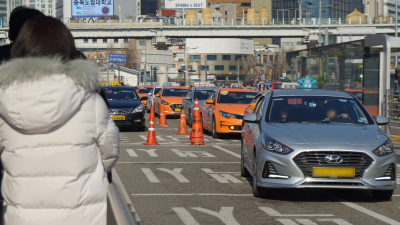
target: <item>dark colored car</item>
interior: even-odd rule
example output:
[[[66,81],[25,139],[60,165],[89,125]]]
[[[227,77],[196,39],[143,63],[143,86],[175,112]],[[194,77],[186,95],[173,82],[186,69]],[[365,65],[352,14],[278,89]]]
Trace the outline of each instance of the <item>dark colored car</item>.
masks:
[[[209,95],[217,88],[209,87],[193,87],[188,93],[185,97],[182,102],[182,109],[186,110],[185,111],[185,114],[186,120],[189,126],[192,126],[192,122],[193,112],[195,100],[197,97],[198,101],[200,113],[204,101],[208,99]]]
[[[145,111],[143,106],[137,93],[133,87],[123,86],[119,87],[103,86],[102,88],[108,100],[109,104],[109,114],[114,121],[117,126],[120,127],[137,128],[138,130],[145,131]]]

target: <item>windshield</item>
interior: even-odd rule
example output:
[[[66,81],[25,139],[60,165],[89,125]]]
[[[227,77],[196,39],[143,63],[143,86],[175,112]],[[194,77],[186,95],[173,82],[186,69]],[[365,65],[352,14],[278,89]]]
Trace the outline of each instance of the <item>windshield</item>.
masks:
[[[151,92],[153,88],[151,87],[152,88],[148,88],[140,87],[139,90],[138,94],[139,93],[151,93]]]
[[[258,93],[252,92],[245,92],[225,91],[220,91],[220,93],[218,97],[218,103],[227,103],[246,104],[250,104],[251,102]]]
[[[273,88],[276,89],[281,89],[282,88],[282,84],[272,84]]]
[[[212,93],[213,90],[196,90],[194,98],[195,99],[197,98],[199,100],[205,100],[209,97],[210,93]]]
[[[156,88],[154,93],[157,94],[160,92],[161,88]]]
[[[269,112],[267,119],[267,122],[273,122],[288,123],[292,122],[297,123],[340,123],[363,124],[370,124],[368,118],[359,105],[353,98],[346,98],[326,96],[279,96],[277,97],[273,97]]]
[[[186,96],[187,92],[188,94],[189,89],[164,89],[163,94],[163,96],[170,97],[182,97]]]
[[[115,100],[138,100],[137,95],[134,89],[119,89],[107,88],[105,91],[107,99],[110,101]]]

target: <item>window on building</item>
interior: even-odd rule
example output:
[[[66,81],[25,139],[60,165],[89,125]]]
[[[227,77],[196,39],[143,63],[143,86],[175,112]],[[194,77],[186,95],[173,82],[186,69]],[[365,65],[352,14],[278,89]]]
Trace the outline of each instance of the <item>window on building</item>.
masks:
[[[88,43],[88,39],[84,39],[84,43]]]
[[[53,10],[52,12],[52,9],[49,9],[48,12],[50,14],[52,14]]]
[[[97,39],[92,39],[92,43],[97,43]]]
[[[207,70],[208,72],[209,70],[209,65],[206,66],[208,67],[204,66],[206,65],[202,65],[201,68],[201,70],[205,70],[207,67]]]
[[[229,67],[229,71],[230,70],[236,71],[237,70],[237,66],[235,65],[230,65]]]
[[[231,59],[231,55],[222,55],[222,60],[225,60],[230,61]]]
[[[40,11],[44,14],[46,13],[46,10],[44,9]]]
[[[103,39],[103,43],[107,43],[107,39]]]
[[[217,11],[220,11],[220,8],[218,7],[214,9]]]
[[[215,65],[215,69],[216,71],[219,70],[224,70],[224,65]]]
[[[186,69],[186,66],[185,65],[181,65],[181,69],[184,70]]]
[[[128,43],[128,39],[126,38],[124,38],[124,43]]]
[[[302,45],[302,42],[296,42],[295,45]]]
[[[235,61],[237,61],[243,57],[240,55],[235,55]]]
[[[225,15],[227,15],[227,11],[225,11]]]
[[[53,8],[51,3],[50,5],[49,3],[48,8]]]
[[[41,0],[41,3],[45,3],[45,0]]]
[[[30,4],[31,9],[32,8],[35,8],[35,4]]]
[[[118,39],[114,39],[114,43],[118,43],[119,40]]]
[[[42,9],[45,8],[45,4],[41,4],[41,7]]]
[[[293,42],[283,42],[283,46],[292,46],[293,44]]]
[[[48,3],[52,3],[52,0],[48,0]]]
[[[207,55],[207,60],[217,60],[217,55]]]
[[[145,41],[139,41],[139,45],[145,45]]]
[[[192,60],[199,60],[200,58],[200,56],[198,55],[191,55],[188,57]]]
[[[35,3],[35,0],[31,0],[28,2],[32,3]]]

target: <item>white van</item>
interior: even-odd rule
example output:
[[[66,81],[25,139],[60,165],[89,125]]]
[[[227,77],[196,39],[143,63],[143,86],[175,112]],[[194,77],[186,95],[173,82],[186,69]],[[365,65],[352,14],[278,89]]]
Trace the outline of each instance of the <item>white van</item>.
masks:
[[[286,83],[282,83],[282,89],[297,89],[298,84],[296,83],[288,83],[284,82]]]

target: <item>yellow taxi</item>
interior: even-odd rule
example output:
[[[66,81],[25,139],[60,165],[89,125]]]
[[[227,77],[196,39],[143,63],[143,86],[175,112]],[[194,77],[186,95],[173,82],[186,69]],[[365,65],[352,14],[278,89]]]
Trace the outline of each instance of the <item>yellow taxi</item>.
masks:
[[[137,92],[140,98],[141,102],[144,107],[146,107],[148,97],[148,93],[151,93],[152,89],[153,91],[153,86],[140,86],[137,90]]]
[[[155,95],[154,109],[156,114],[159,116],[159,113],[162,105],[164,106],[164,110],[166,115],[180,115],[182,101],[189,91],[188,87],[166,86],[162,88],[162,89],[159,93]]]
[[[246,109],[254,98],[258,93],[257,91],[245,89],[227,88],[222,89],[218,89],[211,93],[208,99],[203,103],[202,110],[202,122],[203,128],[206,132],[208,130],[212,132],[212,138],[220,138],[221,134],[225,133],[241,133],[242,127],[242,123],[243,115]]]

